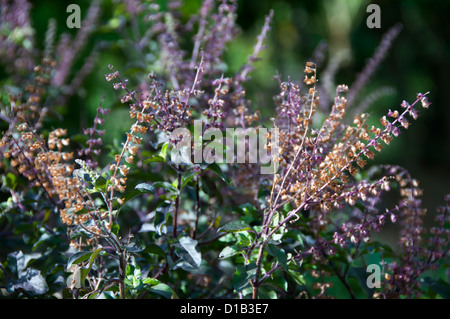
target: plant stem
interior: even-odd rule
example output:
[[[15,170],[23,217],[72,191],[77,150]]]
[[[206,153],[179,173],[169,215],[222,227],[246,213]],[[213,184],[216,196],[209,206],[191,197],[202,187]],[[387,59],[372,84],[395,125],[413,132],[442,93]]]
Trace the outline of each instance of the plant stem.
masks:
[[[177,224],[179,205],[181,193],[181,181],[182,173],[179,167],[177,174],[177,179],[178,183],[177,188],[178,191],[177,196],[175,202],[174,214],[173,221],[173,237],[176,238],[177,236]]]
[[[195,177],[196,181],[196,186],[195,190],[196,200],[196,217],[194,227],[192,234],[192,238],[195,239],[196,234],[198,225],[198,221],[200,213],[200,198],[199,194],[200,190],[199,184],[200,182],[198,176]]]
[[[259,280],[259,275],[260,277],[262,259],[264,250],[268,240],[264,240],[261,244],[259,248],[258,254],[256,262],[257,267],[256,270],[255,277],[252,284],[252,299],[257,299],[258,297],[258,290],[261,282]]]
[[[341,274],[338,268],[337,268],[332,260],[329,260],[329,264],[333,270],[348,292],[351,298],[352,299],[356,299],[356,297],[354,294],[352,289],[346,279],[346,277]],[[322,251],[325,255],[325,253],[322,248]]]
[[[125,290],[125,285],[124,280],[125,280],[127,264],[127,259],[126,252],[127,251],[123,250],[119,253],[119,272],[120,270],[119,284],[120,298],[122,299],[126,299]]]

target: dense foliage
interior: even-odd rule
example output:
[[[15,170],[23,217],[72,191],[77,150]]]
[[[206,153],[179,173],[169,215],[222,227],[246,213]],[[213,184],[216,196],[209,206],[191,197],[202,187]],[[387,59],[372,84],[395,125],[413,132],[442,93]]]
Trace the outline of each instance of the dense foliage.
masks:
[[[374,55],[349,89],[348,85],[329,86],[336,69],[330,67],[320,80],[325,47],[321,44],[305,64],[304,80],[298,83],[283,75],[274,75],[280,89],[273,102],[273,117],[266,122],[246,94],[275,14],[269,11],[245,63],[233,73],[224,58],[227,47],[238,33],[236,1],[203,0],[198,12],[185,21],[178,0],[163,6],[149,1],[118,1],[107,26],[97,24],[102,5],[93,0],[76,34],[55,37],[57,25],[49,21],[43,51],[35,42],[28,0],[1,1],[0,42],[0,61],[7,76],[0,84],[1,153],[0,268],[0,295],[10,298],[377,298],[447,298],[450,294],[447,278],[449,239],[449,195],[437,212],[429,211],[437,223],[430,227],[422,222],[427,209],[422,208],[420,183],[401,165],[368,165],[379,151],[389,152],[389,144],[431,106],[427,93],[418,93],[390,108],[377,122],[364,112],[368,103],[355,104],[359,94],[401,30],[397,24],[386,33]],[[129,75],[111,61],[104,61],[105,79],[116,90],[95,97],[99,104],[93,123],[76,134],[58,124],[68,119],[63,107],[80,89],[100,51],[123,47],[133,68]],[[103,27],[116,30],[122,37],[98,43],[79,67],[76,57],[91,35]],[[248,138],[236,141],[249,151],[241,162],[233,149],[216,147],[229,128],[238,128]],[[394,248],[378,240],[377,234],[388,223],[400,224],[399,245]],[[264,174],[267,162],[252,161],[251,150],[265,147],[274,165],[273,174]],[[126,118],[110,117],[112,95],[127,111]],[[382,270],[375,287],[368,284],[368,265],[379,265]],[[106,139],[108,125],[127,128],[112,140]],[[250,134],[263,132],[268,144],[256,143]],[[185,145],[184,135],[177,132],[194,133],[194,140]],[[200,139],[195,133],[200,125]]]

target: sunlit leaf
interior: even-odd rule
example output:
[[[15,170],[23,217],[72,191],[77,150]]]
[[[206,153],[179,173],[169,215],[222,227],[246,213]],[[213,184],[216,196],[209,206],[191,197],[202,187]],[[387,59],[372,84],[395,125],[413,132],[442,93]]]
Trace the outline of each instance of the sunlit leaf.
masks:
[[[226,246],[219,254],[219,259],[225,259],[235,255],[239,253],[240,250],[243,250],[235,246]]]
[[[255,278],[256,274],[257,265],[255,263],[251,263],[247,265],[240,265],[242,264],[237,265],[235,274],[233,279],[233,283],[234,289],[238,292],[240,292],[245,288],[250,285],[250,281]]]
[[[39,270],[31,268],[28,268],[27,270],[20,273],[18,279],[11,282],[7,285],[7,290],[11,291],[11,292],[18,289],[22,289],[26,292],[31,295],[41,295],[46,293],[49,289],[47,284],[44,278]]]
[[[239,232],[243,231],[252,230],[251,226],[250,226],[246,223],[240,220],[236,220],[226,224],[219,229],[219,232]]]
[[[201,264],[201,253],[197,245],[198,241],[195,240],[190,237],[186,236],[180,238],[178,243],[174,245],[176,249],[177,255],[187,262],[188,264],[194,268],[199,268]]]

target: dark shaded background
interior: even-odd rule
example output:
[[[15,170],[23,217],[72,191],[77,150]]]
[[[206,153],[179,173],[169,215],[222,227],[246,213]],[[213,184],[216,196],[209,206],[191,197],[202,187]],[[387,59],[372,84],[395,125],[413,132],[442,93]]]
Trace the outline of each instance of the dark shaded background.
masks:
[[[382,29],[369,29],[366,25],[368,1],[342,0],[303,1],[261,0],[256,1],[240,0],[238,21],[243,31],[229,47],[226,57],[231,70],[236,70],[251,52],[253,45],[268,12],[272,8],[275,12],[272,30],[266,42],[268,48],[262,53],[263,61],[256,63],[257,69],[253,74],[254,82],[248,85],[248,92],[253,101],[253,107],[260,110],[268,118],[274,111],[273,97],[277,92],[277,83],[271,79],[278,71],[285,80],[288,76],[297,81],[303,77],[303,66],[321,40],[328,43],[327,58],[338,50],[347,49],[350,55],[337,73],[336,84],[346,83],[350,86],[378,45],[382,36],[390,27],[399,22],[403,25],[403,30],[394,43],[387,56],[362,92],[361,98],[380,87],[387,86],[396,89],[394,94],[380,99],[368,109],[375,122],[391,108],[398,108],[402,100],[414,101],[417,92],[430,92],[431,108],[421,112],[419,119],[376,158],[375,163],[398,164],[408,169],[414,177],[421,181],[421,185],[424,189],[424,206],[431,211],[443,203],[444,194],[450,193],[450,131],[449,127],[450,119],[449,103],[450,99],[449,49],[450,27],[448,21],[450,1],[373,1],[381,7]],[[129,57],[122,51],[109,50],[102,53],[92,74],[84,83],[78,95],[71,99],[66,108],[67,126],[75,133],[88,126],[94,116],[102,93],[106,95],[105,104],[113,109],[107,129],[113,132],[127,126],[122,117],[126,110],[119,106],[117,94],[104,79],[108,64],[112,63],[119,68],[127,64]],[[65,27],[67,14],[65,9],[69,3],[79,3],[84,14],[90,1],[47,1],[33,1],[32,17],[38,44],[43,46],[48,19],[52,17],[58,20],[58,32],[72,32]],[[117,34],[97,32],[79,58],[80,64],[97,41],[117,39]],[[101,23],[106,23],[115,6],[114,1],[102,1],[103,13]],[[182,9],[186,17],[195,12],[200,4],[199,0],[188,0]],[[319,68],[319,81],[322,72]]]

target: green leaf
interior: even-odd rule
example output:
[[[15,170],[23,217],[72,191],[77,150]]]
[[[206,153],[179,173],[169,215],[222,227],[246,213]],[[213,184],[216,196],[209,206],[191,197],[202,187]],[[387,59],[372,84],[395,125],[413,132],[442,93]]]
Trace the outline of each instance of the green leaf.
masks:
[[[240,247],[246,247],[250,246],[253,243],[255,235],[254,234],[247,231],[241,231],[243,232],[238,232],[234,233],[237,239],[237,245]]]
[[[160,284],[159,280],[152,278],[145,278],[143,281],[144,284],[152,286],[156,286],[156,285]]]
[[[267,196],[269,196],[271,191],[266,187],[262,184],[261,184],[258,190],[258,192],[257,197],[260,203],[264,205],[266,202]]]
[[[103,176],[99,176],[96,180],[95,183],[95,187],[96,191],[98,191],[102,192],[106,190],[106,187],[107,181]]]
[[[284,250],[272,244],[268,244],[268,250],[269,254],[270,254],[276,258],[276,259],[285,271],[288,271],[287,258],[287,256]]]
[[[133,289],[137,289],[139,290],[143,288],[143,282],[141,279],[142,274],[141,271],[140,267],[136,264],[135,260],[132,256],[130,263],[127,264],[126,273],[125,284]]]
[[[165,226],[167,223],[171,214],[173,209],[173,205],[171,204],[165,203],[165,204],[161,206],[156,209],[155,216],[153,222],[155,230],[156,228],[156,232],[159,236],[160,235],[166,232]]]
[[[240,292],[245,288],[250,285],[250,282],[254,277],[255,279],[257,266],[255,263],[251,263],[247,265],[237,265],[235,274],[233,279],[233,283],[234,289],[238,292]]]
[[[232,185],[232,181],[223,173],[221,168],[220,167],[217,163],[212,163],[207,166],[207,169],[211,170],[215,173],[226,183],[230,185]]]
[[[183,174],[182,178],[181,189],[182,189],[197,175],[201,173],[201,171],[187,171],[187,172]]]
[[[180,165],[188,167],[191,167],[193,164],[191,160],[190,146],[181,146],[180,148],[172,147],[171,150],[171,154],[169,163]]]
[[[144,244],[139,238],[140,237],[134,237],[134,238],[130,243],[129,245],[125,246],[126,250],[132,253],[137,253],[142,251],[145,249],[145,245]]]
[[[227,233],[227,234],[223,236],[218,239],[219,242],[227,243],[231,243],[236,241],[236,238],[234,234],[232,233]]]
[[[156,139],[152,139],[152,140],[150,143],[153,148],[156,149],[160,148],[163,144],[168,142],[168,134],[165,133],[160,131],[161,132],[155,132],[155,135]]]
[[[2,185],[6,187],[13,190],[16,188],[17,184],[17,178],[13,173],[9,172],[6,176],[2,175]]]
[[[375,292],[375,288],[369,288],[367,284],[367,280],[368,274],[366,269],[362,267],[351,267],[348,276],[357,278],[358,281],[360,286],[361,287],[367,292],[368,298],[372,298],[373,293]]]
[[[76,142],[81,144],[85,144],[87,142],[88,138],[86,135],[82,134],[76,134],[78,135],[74,135],[70,137],[70,139],[72,142]]]
[[[161,283],[159,284],[158,284],[149,288],[148,287],[148,291],[153,292],[162,296],[166,298],[172,298],[176,295],[168,285]]]
[[[236,220],[226,224],[219,229],[219,232],[239,232],[244,231],[253,230],[248,224],[240,220]]]
[[[176,194],[177,190],[171,183],[165,182],[156,182],[152,184],[154,188],[161,188],[165,189],[165,190]]]
[[[67,263],[66,269],[70,270],[73,264],[74,265],[79,264],[85,261],[89,260],[89,263],[85,266],[80,268],[78,273],[77,274],[79,277],[79,281],[82,285],[84,283],[85,279],[89,272],[95,259],[102,249],[103,248],[99,248],[94,251],[88,251],[80,252],[75,254],[70,257]]]
[[[124,202],[127,202],[137,196],[146,193],[150,193],[155,194],[155,186],[151,184],[145,183],[141,183],[137,185],[136,184],[135,189],[134,189],[129,192],[125,193],[124,198]]]
[[[69,258],[66,268],[69,269],[74,264],[78,264],[85,261],[89,259],[93,253],[93,251],[82,251],[77,253],[76,253]]]
[[[271,237],[271,241],[276,241],[274,242],[281,240],[285,233],[286,226],[281,226]],[[282,216],[280,212],[275,212],[272,219],[271,224],[273,227],[277,226],[282,219]]]
[[[33,251],[36,251],[39,247],[43,245],[47,247],[54,247],[60,244],[65,244],[65,242],[60,233],[56,233],[53,235],[47,232],[44,232],[41,236],[34,244],[32,248]]]
[[[202,189],[210,198],[216,197],[218,202],[218,206],[223,204],[223,198],[221,193],[218,189],[215,182],[206,175],[202,175]]]
[[[117,224],[119,223],[113,222],[111,226],[111,231],[114,235],[118,236],[120,230],[120,226]]]
[[[154,155],[150,157],[145,159],[142,163],[145,164],[155,162],[165,162],[165,158],[161,156],[157,155]]]
[[[306,281],[304,277],[301,273],[297,271],[292,269],[288,269],[288,274],[294,279],[296,283],[302,286],[306,285]]]
[[[198,242],[190,237],[185,236],[180,238],[178,243],[173,246],[175,246],[177,255],[185,261],[193,268],[199,268],[201,264],[201,253],[198,247]],[[183,266],[182,267],[184,270]]]
[[[37,224],[37,222],[32,223],[28,222],[24,222],[16,225],[15,224],[14,230],[14,234],[17,235],[21,234],[22,233],[30,231],[30,232],[34,230],[34,228]]]
[[[156,254],[157,255],[165,258],[166,256],[166,254],[164,252],[158,245],[154,244],[148,244],[144,250],[144,253]]]
[[[125,193],[123,197],[123,202],[125,203],[129,201],[135,197],[140,195],[143,193],[140,191],[135,189]]]
[[[49,290],[48,286],[44,278],[39,270],[32,268],[28,268],[27,270],[20,273],[18,279],[11,282],[7,285],[7,290],[11,292],[18,289],[22,289],[30,295],[34,296],[35,295],[41,295],[45,293]]]
[[[446,299],[450,299],[450,285],[441,279],[434,279],[430,277],[425,277],[423,280],[423,285],[430,288],[432,290],[441,296],[442,298]]]
[[[26,267],[27,269],[27,264],[25,261],[25,256],[21,250],[19,250],[8,254],[8,264],[12,266],[14,272],[17,272],[17,274],[21,273]]]
[[[155,189],[153,185],[146,183],[141,183],[137,185],[136,184],[135,189],[139,190],[144,193],[151,193],[155,194]]]
[[[270,287],[262,286],[258,291],[258,298],[263,299],[277,299],[277,295],[275,291],[272,289],[267,289]]]
[[[245,219],[243,218],[241,219],[249,223],[259,219],[258,209],[253,205],[249,203],[245,203],[247,204],[240,205],[236,210],[236,211],[241,213],[244,217],[245,215]]]
[[[268,278],[264,281],[264,284],[282,289],[283,291],[287,291],[288,289],[288,282],[283,274],[279,275],[274,274]]]
[[[228,258],[237,254],[242,250],[235,246],[226,246],[219,254],[219,259],[224,259]]]
[[[18,275],[26,269],[30,260],[36,258],[34,257],[38,257],[38,255],[23,254],[23,252],[19,250],[19,251],[12,252],[8,254],[7,259],[8,257],[8,263],[13,270],[14,273],[15,271]]]
[[[90,270],[95,259],[102,249],[103,248],[99,248],[92,252],[92,253],[90,257],[88,265],[80,269],[80,282],[83,283]]]
[[[167,158],[167,151],[168,147],[170,144],[170,142],[165,142],[163,145],[159,154],[160,157],[164,159],[164,162]]]

